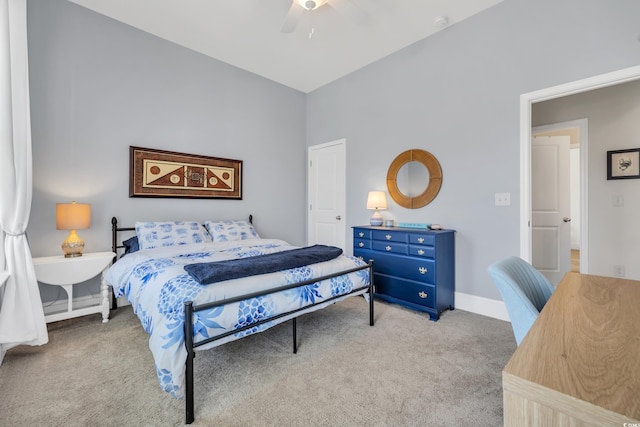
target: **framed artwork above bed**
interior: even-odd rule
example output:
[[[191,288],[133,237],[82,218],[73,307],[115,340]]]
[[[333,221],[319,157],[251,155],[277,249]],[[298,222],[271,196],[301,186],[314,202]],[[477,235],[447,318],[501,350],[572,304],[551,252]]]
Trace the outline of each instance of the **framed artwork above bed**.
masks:
[[[187,198],[205,198],[242,199],[242,160],[237,160],[182,153],[130,146],[130,174],[129,197],[164,197]]]

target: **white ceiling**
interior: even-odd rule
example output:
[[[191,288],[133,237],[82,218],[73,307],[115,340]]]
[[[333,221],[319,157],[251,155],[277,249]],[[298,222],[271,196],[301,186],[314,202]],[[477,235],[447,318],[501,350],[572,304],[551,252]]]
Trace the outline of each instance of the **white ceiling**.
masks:
[[[315,10],[302,13],[294,32],[288,34],[280,32],[292,0],[69,0],[75,3],[162,38],[306,93],[311,91],[441,30],[434,22],[439,17],[447,17],[449,27],[504,0],[330,0]],[[360,10],[358,15],[345,13],[344,6],[354,5]],[[308,37],[313,27],[313,36]]]

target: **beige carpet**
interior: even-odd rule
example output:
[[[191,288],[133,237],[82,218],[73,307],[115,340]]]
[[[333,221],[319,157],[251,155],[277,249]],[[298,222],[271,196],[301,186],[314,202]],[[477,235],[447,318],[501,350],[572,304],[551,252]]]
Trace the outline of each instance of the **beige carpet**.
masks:
[[[298,354],[292,354],[290,321],[261,333],[197,354],[195,361],[196,383],[195,426],[497,426],[502,425],[501,371],[516,347],[509,323],[458,310],[446,311],[438,322],[429,321],[427,315],[376,301],[376,326],[369,327],[367,305],[362,297],[353,297],[325,309],[302,317],[298,322]],[[101,324],[99,314],[49,324],[49,344],[41,347],[17,347],[8,352],[0,369],[0,426],[171,426],[184,424],[184,401],[172,398],[159,388],[145,332],[129,306],[113,311],[110,323]]]

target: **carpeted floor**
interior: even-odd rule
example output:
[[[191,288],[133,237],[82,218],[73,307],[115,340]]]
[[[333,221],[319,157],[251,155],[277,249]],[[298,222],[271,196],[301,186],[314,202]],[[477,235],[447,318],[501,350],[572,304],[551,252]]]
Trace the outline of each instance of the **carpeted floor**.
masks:
[[[362,297],[353,297],[322,310],[301,317],[298,321],[298,354],[292,354],[291,322],[210,350],[198,352],[195,361],[195,426],[492,426],[502,425],[501,371],[516,347],[509,323],[457,310],[444,312],[438,322],[429,321],[427,315],[376,301],[375,327],[369,327],[367,305]],[[128,305],[112,312],[110,322],[102,325],[99,314],[49,324],[49,343],[40,347],[20,346],[9,351],[0,367],[0,426],[170,426],[184,424],[184,401],[172,398],[159,388],[146,334]]]

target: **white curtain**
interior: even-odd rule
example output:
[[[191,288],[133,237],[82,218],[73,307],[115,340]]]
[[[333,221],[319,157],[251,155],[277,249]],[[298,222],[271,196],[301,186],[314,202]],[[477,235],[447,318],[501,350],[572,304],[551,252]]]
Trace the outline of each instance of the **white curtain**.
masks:
[[[6,268],[10,278],[0,288],[0,361],[6,350],[21,344],[40,345],[48,342],[47,328],[31,255],[25,233],[29,219],[32,195],[32,162],[30,116],[27,43],[26,0],[0,0],[0,226],[2,230]]]

